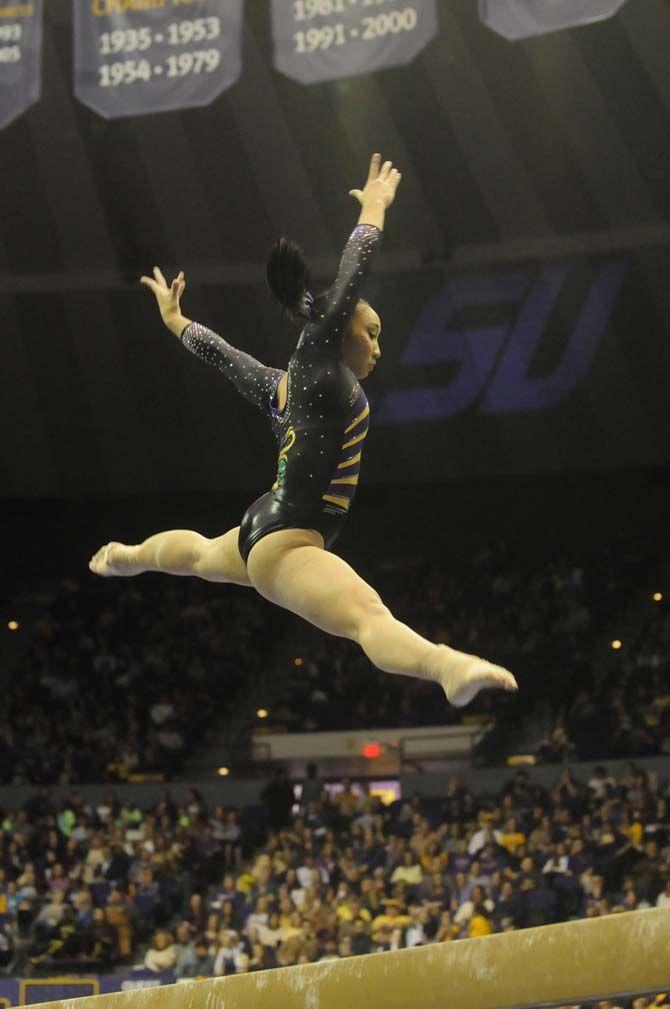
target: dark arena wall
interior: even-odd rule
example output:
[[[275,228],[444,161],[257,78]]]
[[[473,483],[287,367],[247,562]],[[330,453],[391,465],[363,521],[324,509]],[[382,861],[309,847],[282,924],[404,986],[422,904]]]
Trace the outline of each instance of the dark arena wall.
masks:
[[[670,272],[670,249],[590,255],[456,271],[436,267],[385,275],[383,254],[368,295],[382,317],[382,365],[366,386],[372,402],[372,425],[364,456],[364,484],[396,484],[563,471],[602,472],[628,466],[661,466],[670,462],[670,409],[665,378],[670,371],[664,283]],[[274,446],[267,424],[218,372],[193,359],[164,327],[138,284],[120,290],[6,294],[5,365],[0,376],[3,428],[9,434],[0,446],[3,486],[8,497],[78,497],[93,494],[219,492],[234,488],[264,488],[274,471]],[[210,284],[187,289],[188,312],[267,364],[285,367],[296,333],[283,324],[261,285],[225,286]]]

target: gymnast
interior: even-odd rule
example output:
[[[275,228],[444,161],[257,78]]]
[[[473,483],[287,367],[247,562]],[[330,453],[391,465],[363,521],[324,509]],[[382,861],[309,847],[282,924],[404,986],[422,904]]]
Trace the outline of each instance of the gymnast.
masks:
[[[364,188],[349,191],[362,207],[358,221],[345,246],[334,286],[316,297],[309,289],[309,273],[298,246],[280,238],[268,259],[267,276],[270,289],[292,318],[305,324],[286,371],[266,367],[202,325],[182,316],[179,303],[186,284],[182,271],[169,287],[158,266],[140,281],[154,292],[163,321],[189,351],[220,370],[270,421],[279,447],[275,485],[248,508],[239,526],[212,540],[187,529],[161,532],[134,546],[112,541],[99,549],[88,564],[100,576],[131,576],[150,571],[253,587],[266,599],[302,617],[325,632],[357,642],[374,665],[386,672],[431,680],[441,685],[450,704],[464,707],[482,688],[518,689],[512,673],[479,657],[425,639],[394,617],[379,595],[342,559],[330,551],[351,509],[369,422],[369,404],[360,384],[380,360],[381,318],[360,293],[381,239],[386,210],[393,204],[401,176],[391,162],[374,153]]]

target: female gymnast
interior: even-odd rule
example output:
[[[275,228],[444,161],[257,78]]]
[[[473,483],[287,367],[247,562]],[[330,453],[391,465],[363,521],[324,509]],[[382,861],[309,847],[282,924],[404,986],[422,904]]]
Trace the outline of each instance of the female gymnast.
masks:
[[[380,315],[359,295],[381,238],[386,211],[393,203],[401,176],[391,163],[373,154],[364,188],[349,192],[362,205],[358,222],[347,242],[334,286],[316,298],[309,290],[309,274],[298,247],[282,239],[276,243],[268,261],[269,288],[293,318],[306,321],[286,372],[264,366],[208,329],[180,314],[180,299],[186,286],[183,272],[168,286],[158,266],[140,281],[154,292],[164,323],[191,352],[223,372],[237,389],[269,418],[277,439],[279,452],[276,480],[271,490],[256,500],[244,515],[239,526],[212,540],[190,530],[161,532],[134,546],[112,541],[99,549],[88,565],[99,576],[129,576],[152,571],[254,587],[263,597],[293,612],[328,633],[356,641],[376,667],[389,673],[418,677],[439,682],[452,706],[465,706],[482,688],[518,689],[512,673],[479,657],[425,639],[395,618],[374,589],[330,549],[348,516],[358,479],[363,443],[369,426],[369,406],[359,381],[367,377],[380,357]]]

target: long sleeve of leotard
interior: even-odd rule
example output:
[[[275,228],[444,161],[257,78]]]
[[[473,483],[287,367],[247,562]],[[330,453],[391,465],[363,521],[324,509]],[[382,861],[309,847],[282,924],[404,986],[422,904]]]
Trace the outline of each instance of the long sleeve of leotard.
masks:
[[[382,231],[373,225],[362,224],[355,227],[344,248],[336,280],[318,318],[308,323],[303,330],[297,349],[302,352],[307,351],[339,357],[344,330],[353,312],[363,284],[369,274],[372,260],[381,240]]]
[[[244,397],[264,412],[269,414],[270,406],[280,379],[283,374],[282,370],[265,366],[249,355],[227,343],[222,337],[199,323],[191,322],[185,327],[180,336],[181,343],[200,359],[221,371]]]

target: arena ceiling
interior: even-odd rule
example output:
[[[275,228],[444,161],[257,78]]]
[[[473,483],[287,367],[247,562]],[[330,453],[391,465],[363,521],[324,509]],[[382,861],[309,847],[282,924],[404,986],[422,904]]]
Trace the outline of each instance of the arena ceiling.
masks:
[[[256,0],[245,6],[242,73],[238,81],[209,107],[107,122],[74,99],[72,82],[72,5],[70,0],[49,0],[46,4],[42,99],[0,134],[0,291],[124,285],[155,262],[189,266],[201,280],[252,280],[274,236],[289,232],[318,260],[336,257],[354,209],[347,190],[360,184],[371,149],[379,149],[402,167],[404,183],[384,249],[401,266],[440,260],[455,250],[471,250],[474,257],[496,247],[529,254],[575,238],[590,242],[603,235],[620,244],[667,241],[670,218],[670,64],[667,59],[670,11],[664,0],[629,0],[615,18],[604,23],[515,43],[507,42],[481,25],[474,0],[439,2],[439,34],[409,66],[305,87],[274,71],[269,4]]]

